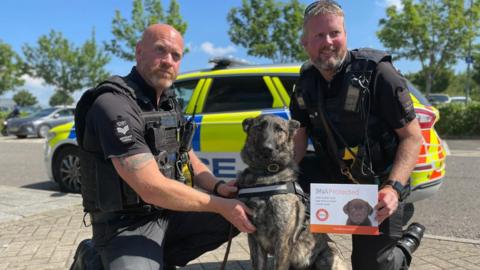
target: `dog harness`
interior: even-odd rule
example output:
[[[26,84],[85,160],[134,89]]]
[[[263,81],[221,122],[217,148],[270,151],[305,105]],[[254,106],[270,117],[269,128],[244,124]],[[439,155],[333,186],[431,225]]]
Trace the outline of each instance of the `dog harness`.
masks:
[[[269,197],[275,195],[282,194],[286,194],[290,193],[302,196],[306,196],[305,195],[299,184],[296,182],[289,182],[285,183],[277,184],[274,185],[258,186],[246,188],[241,188],[238,193],[238,198],[243,198],[264,197]]]

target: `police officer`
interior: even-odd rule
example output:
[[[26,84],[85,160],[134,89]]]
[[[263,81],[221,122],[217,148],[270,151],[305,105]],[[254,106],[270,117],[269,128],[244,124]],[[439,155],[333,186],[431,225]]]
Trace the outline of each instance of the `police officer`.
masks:
[[[182,35],[171,26],[164,24],[153,24],[146,29],[136,47],[136,65],[126,77],[114,76],[83,95],[77,106],[75,121],[77,132],[77,139],[82,150],[82,194],[85,211],[90,214],[93,232],[93,243],[101,258],[103,266],[107,269],[172,269],[174,265],[182,266],[207,251],[215,249],[228,239],[230,222],[240,231],[252,233],[255,229],[248,219],[249,209],[240,201],[227,198],[236,195],[237,189],[231,182],[218,181],[193,152],[188,152],[195,178],[195,184],[202,189],[213,192],[216,196],[204,193],[175,180],[179,174],[179,140],[185,123],[173,93],[168,90],[177,76],[184,48]]]
[[[403,200],[407,196],[409,176],[415,165],[422,140],[420,129],[405,80],[391,64],[389,55],[373,49],[347,50],[343,10],[336,2],[329,0],[321,0],[311,4],[306,8],[304,16],[304,27],[301,42],[310,59],[302,66],[300,78],[294,90],[290,107],[292,118],[300,121],[301,127],[295,136],[295,161],[299,163],[304,174],[301,178],[304,189],[309,190],[308,182],[349,183],[367,183],[379,185],[377,212],[376,218],[380,225],[381,234],[377,236],[352,235],[352,254],[351,258],[353,269],[408,269],[412,254],[418,246],[425,227],[413,222],[406,231],[402,232]],[[305,157],[308,137],[312,140],[315,150],[314,158]]]

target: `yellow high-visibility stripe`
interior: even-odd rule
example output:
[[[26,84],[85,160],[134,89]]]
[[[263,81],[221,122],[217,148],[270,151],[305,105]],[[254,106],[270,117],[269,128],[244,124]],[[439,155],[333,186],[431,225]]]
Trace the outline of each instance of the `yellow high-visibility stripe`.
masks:
[[[268,89],[271,94],[273,98],[273,101],[272,108],[281,108],[283,107],[283,103],[277,91],[276,90],[274,85],[270,77],[268,76],[263,76],[263,79],[268,88]]]
[[[286,106],[289,106],[290,102],[290,97],[284,86],[279,78],[280,77],[272,77],[272,82],[273,80],[274,84],[279,92],[282,99]]]
[[[203,114],[200,132],[200,148],[202,152],[240,152],[244,144],[246,137],[246,135],[243,130],[242,123],[245,118],[255,117],[261,114],[261,111],[252,111],[248,112],[239,112],[219,114]]]
[[[193,114],[195,108],[195,104],[199,103],[198,102],[198,97],[201,92],[204,92],[202,88],[204,86],[205,80],[206,79],[200,79],[195,89],[191,98],[191,101],[195,101],[193,102],[189,102],[189,103],[186,109],[186,114]],[[201,108],[198,108],[197,106],[195,113],[199,112]]]

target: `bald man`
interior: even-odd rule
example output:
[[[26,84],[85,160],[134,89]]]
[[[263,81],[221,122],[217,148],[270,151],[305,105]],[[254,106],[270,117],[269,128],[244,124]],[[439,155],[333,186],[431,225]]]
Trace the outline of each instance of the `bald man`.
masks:
[[[136,47],[136,65],[126,77],[114,76],[83,95],[77,106],[75,121],[77,132],[77,140],[81,149],[82,191],[84,210],[90,214],[93,232],[93,243],[101,258],[103,266],[107,269],[174,269],[174,265],[182,266],[207,251],[215,249],[227,240],[230,222],[239,231],[250,233],[256,230],[246,215],[251,211],[241,202],[232,198],[238,190],[232,182],[227,183],[217,180],[209,170],[192,151],[188,152],[194,175],[195,185],[214,194],[205,193],[177,181],[179,173],[178,169],[179,143],[178,138],[182,138],[185,122],[173,91],[169,88],[177,77],[184,47],[183,38],[177,30],[167,24],[155,24],[147,28]]]

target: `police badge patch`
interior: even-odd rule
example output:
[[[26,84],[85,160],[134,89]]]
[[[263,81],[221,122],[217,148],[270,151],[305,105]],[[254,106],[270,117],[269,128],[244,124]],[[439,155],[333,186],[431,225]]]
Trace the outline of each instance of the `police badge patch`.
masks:
[[[121,118],[123,117],[118,117],[118,119],[113,121],[113,125],[114,133],[121,143],[126,144],[132,143],[133,142],[133,138],[132,131],[126,119]]]

